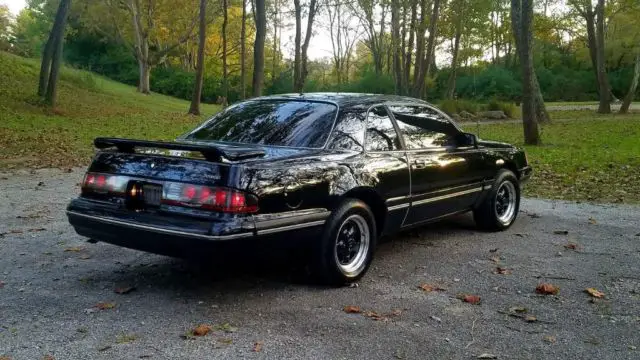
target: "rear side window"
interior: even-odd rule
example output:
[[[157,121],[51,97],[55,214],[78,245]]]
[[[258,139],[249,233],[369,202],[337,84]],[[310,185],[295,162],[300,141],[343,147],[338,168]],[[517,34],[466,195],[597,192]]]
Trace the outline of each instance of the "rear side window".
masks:
[[[366,144],[366,149],[369,151],[386,151],[397,150],[401,147],[397,133],[388,113],[384,106],[378,106],[371,109],[368,114],[367,119]]]
[[[454,138],[460,131],[443,115],[434,109],[424,106],[390,106],[389,108],[393,114],[404,140],[407,149],[426,149],[447,146],[451,146],[455,144]]]
[[[240,143],[294,147],[322,148],[326,142],[334,122],[337,109],[336,105],[320,102],[285,100],[250,100],[238,104],[227,109],[216,115],[206,123],[185,136],[186,140],[209,141],[218,141]]]
[[[365,132],[365,128],[367,109],[360,109],[355,107],[340,112],[339,120],[338,118],[327,147],[329,149],[342,149],[358,151],[362,151],[363,147]]]

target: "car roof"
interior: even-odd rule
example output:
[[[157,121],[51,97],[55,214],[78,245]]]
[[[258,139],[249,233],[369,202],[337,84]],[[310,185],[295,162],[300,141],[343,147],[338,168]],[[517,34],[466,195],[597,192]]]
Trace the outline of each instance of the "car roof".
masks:
[[[259,97],[258,100],[281,99],[320,101],[327,101],[335,103],[344,110],[353,107],[358,107],[369,106],[381,103],[393,102],[412,103],[425,105],[429,105],[426,101],[410,97],[394,95],[355,93],[323,92],[314,92],[312,93],[298,93],[282,94]]]

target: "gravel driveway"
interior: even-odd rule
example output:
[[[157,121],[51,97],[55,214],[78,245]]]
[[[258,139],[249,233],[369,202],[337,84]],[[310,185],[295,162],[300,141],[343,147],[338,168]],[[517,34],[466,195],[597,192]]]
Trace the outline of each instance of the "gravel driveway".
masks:
[[[463,216],[391,239],[379,247],[374,264],[359,286],[336,289],[310,286],[297,268],[254,254],[206,266],[102,244],[91,245],[75,234],[65,220],[64,207],[75,194],[83,172],[40,171],[0,177],[0,292],[0,359],[43,359],[47,354],[56,359],[205,359],[209,358],[336,359],[472,359],[493,354],[500,359],[639,359],[640,351],[640,207],[606,206],[526,199],[518,220],[510,230],[500,233],[475,232],[470,216]],[[534,288],[543,281],[560,287],[559,295],[538,295]],[[190,337],[189,331],[201,323],[214,328],[206,336]],[[467,304],[456,297],[461,293],[481,296],[480,305]],[[446,290],[427,292],[419,289],[420,284],[434,284]],[[606,294],[598,300],[583,291],[592,287]],[[343,308],[350,305],[359,307],[362,313],[346,313]],[[115,288],[136,287],[128,294],[116,294]],[[498,265],[508,274],[494,274]],[[577,250],[564,248],[570,243],[577,244]]]

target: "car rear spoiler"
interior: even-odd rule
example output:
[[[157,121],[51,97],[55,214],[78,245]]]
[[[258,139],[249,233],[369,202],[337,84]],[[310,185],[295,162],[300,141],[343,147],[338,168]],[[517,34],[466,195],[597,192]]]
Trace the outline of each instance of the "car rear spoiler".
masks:
[[[258,157],[262,157],[267,153],[263,150],[247,148],[229,149],[222,149],[212,145],[183,143],[179,142],[172,142],[152,141],[116,138],[96,138],[94,141],[94,146],[99,149],[106,149],[115,147],[118,151],[130,153],[134,153],[136,147],[147,148],[156,148],[172,150],[178,150],[200,152],[208,161],[221,161],[222,158],[230,160],[241,160]]]

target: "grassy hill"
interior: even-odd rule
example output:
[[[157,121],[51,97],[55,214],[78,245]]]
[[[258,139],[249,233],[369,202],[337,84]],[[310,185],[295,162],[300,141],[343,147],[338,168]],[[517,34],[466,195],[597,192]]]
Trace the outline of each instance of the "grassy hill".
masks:
[[[164,140],[172,139],[191,128],[218,110],[217,106],[204,104],[202,108],[203,118],[186,115],[189,106],[188,102],[159,94],[145,95],[136,92],[135,88],[116,82],[86,71],[63,68],[60,79],[58,106],[52,111],[41,105],[36,94],[40,62],[36,60],[22,58],[0,51],[0,150],[0,171],[14,168],[63,167],[86,165],[93,153],[92,140],[98,136],[112,136]]]

